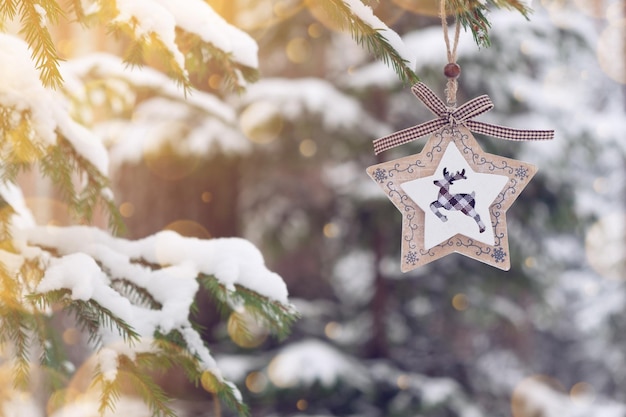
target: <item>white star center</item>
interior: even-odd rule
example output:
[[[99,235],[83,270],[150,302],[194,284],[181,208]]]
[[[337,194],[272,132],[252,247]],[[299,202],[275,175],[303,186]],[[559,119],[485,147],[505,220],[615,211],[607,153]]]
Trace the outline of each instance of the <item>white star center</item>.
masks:
[[[480,173],[473,171],[459,150],[452,141],[447,147],[434,174],[431,176],[405,182],[401,184],[401,189],[425,212],[424,237],[424,246],[427,250],[451,238],[458,233],[491,246],[495,245],[493,228],[489,208],[509,180],[507,176]]]

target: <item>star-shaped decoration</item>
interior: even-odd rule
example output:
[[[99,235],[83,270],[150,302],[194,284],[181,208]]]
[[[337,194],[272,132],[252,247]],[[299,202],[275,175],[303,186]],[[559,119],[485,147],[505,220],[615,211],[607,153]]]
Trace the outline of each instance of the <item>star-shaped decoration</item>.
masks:
[[[480,147],[468,129],[461,125],[443,127],[432,135],[420,153],[369,167],[367,171],[370,176],[382,189],[403,215],[401,270],[406,272],[433,261],[454,251],[504,270],[510,269],[506,212],[536,172],[536,167],[525,162],[486,153]]]

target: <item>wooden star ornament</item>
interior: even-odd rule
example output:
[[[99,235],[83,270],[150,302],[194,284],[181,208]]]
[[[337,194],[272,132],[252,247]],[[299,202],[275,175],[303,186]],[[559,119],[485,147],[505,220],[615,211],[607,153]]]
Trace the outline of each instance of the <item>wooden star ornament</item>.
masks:
[[[433,133],[420,153],[369,167],[366,172],[381,188],[403,215],[402,236],[401,271],[406,272],[454,252],[459,253],[504,270],[511,269],[506,218],[506,212],[537,171],[536,167],[524,162],[487,153],[482,150],[470,130],[512,140],[537,140],[552,139],[554,131],[519,130],[478,122],[470,119],[492,108],[493,104],[487,96],[481,96],[456,109],[447,108],[424,84],[418,83],[411,89],[439,118],[401,131],[375,141],[376,154],[429,133]]]

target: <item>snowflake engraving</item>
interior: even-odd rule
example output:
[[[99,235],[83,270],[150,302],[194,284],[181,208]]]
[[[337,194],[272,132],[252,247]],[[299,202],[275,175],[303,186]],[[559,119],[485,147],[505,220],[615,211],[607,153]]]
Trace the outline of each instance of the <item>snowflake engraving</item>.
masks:
[[[409,264],[415,265],[419,259],[416,252],[414,251],[410,251],[405,255],[405,259],[406,263],[411,263]]]
[[[378,168],[373,172],[373,176],[374,180],[380,183],[382,183],[388,178],[387,173],[385,169]]]
[[[515,169],[515,177],[517,177],[521,180],[525,180],[528,176],[528,169],[524,167],[519,167]]]
[[[503,262],[505,262],[504,261],[506,257],[506,253],[501,246],[500,248],[495,248],[491,256],[495,261],[496,263]]]

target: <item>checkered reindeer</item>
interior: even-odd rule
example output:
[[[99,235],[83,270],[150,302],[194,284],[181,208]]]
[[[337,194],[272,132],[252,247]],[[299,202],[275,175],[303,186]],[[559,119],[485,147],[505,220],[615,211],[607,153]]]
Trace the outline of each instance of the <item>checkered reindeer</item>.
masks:
[[[435,180],[434,184],[440,188],[437,200],[431,203],[430,207],[434,214],[443,222],[448,221],[447,217],[439,211],[440,207],[450,211],[459,211],[475,220],[479,228],[479,232],[482,233],[486,230],[486,228],[475,208],[475,194],[474,190],[471,194],[451,194],[449,190],[450,185],[452,185],[454,181],[462,179],[468,179],[465,175],[465,169],[451,176],[446,167],[443,170],[443,179]]]

